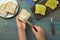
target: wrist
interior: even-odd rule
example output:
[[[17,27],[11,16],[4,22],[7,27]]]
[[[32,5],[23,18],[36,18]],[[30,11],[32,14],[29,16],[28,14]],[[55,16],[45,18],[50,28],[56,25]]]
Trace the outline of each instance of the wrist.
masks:
[[[37,40],[45,40],[45,38],[37,38]]]
[[[23,30],[24,32],[25,28],[18,28],[18,30]]]
[[[41,40],[41,39],[37,39],[37,40]],[[46,40],[44,39],[42,39],[42,40]]]
[[[26,34],[25,30],[20,30],[19,28],[18,32],[19,40],[26,40],[27,38],[26,39]]]

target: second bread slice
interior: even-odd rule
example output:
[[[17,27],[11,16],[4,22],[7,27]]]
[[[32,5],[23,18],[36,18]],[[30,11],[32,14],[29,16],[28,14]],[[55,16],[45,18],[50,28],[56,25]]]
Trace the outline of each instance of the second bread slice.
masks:
[[[9,2],[8,4],[7,2],[6,11],[6,12],[11,13],[13,14],[15,11],[17,7],[17,4],[13,3],[14,2]]]

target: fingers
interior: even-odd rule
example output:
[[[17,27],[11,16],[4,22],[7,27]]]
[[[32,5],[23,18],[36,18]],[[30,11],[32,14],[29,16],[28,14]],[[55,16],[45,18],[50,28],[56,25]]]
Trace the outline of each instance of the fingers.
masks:
[[[41,30],[39,31],[44,31],[42,30],[44,29],[39,26],[34,26],[38,31]]]
[[[35,30],[32,26],[32,30],[35,34],[37,32]]]
[[[16,20],[18,28],[24,28],[25,30],[25,26],[26,24],[25,23],[27,22],[19,20],[17,16],[16,19]]]
[[[26,27],[26,22],[24,21],[18,20],[20,21],[23,28],[24,30]]]
[[[17,18],[16,17],[17,27],[21,27],[21,22],[17,19],[19,18]]]
[[[38,30],[38,26],[34,25],[32,28],[32,30],[35,34]]]
[[[26,24],[23,22],[22,21],[22,25],[24,29],[26,28]]]
[[[36,30],[34,31],[38,30],[36,31],[40,30],[39,27],[39,26],[34,25],[34,27],[32,27]]]
[[[39,31],[43,31],[43,29],[39,26],[34,25],[36,26],[32,27],[32,31],[35,33]],[[37,31],[36,32],[36,30],[37,30]]]

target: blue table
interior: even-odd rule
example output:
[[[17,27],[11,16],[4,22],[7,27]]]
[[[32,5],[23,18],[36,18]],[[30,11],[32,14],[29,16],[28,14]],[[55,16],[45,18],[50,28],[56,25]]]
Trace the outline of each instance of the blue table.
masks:
[[[33,19],[30,19],[30,22],[34,24],[39,25],[45,29],[45,32],[46,40],[60,40],[60,9],[59,9],[52,13],[48,16],[45,17],[39,20],[39,21],[35,19],[34,15],[31,10],[31,6],[25,1],[21,1],[17,0],[19,2],[20,10],[23,8],[29,11],[32,15],[31,18]],[[0,40],[18,40],[17,28],[16,24],[16,20],[14,19],[17,17],[13,17],[15,18],[7,19],[0,18]],[[27,39],[30,40],[36,40],[34,35],[32,31],[30,26],[27,24],[26,32],[27,36]],[[53,36],[51,33],[51,29],[50,18],[49,19],[50,15],[52,15],[54,16],[52,16],[54,19],[55,29],[56,35]],[[17,16],[17,15],[16,14],[16,16]]]

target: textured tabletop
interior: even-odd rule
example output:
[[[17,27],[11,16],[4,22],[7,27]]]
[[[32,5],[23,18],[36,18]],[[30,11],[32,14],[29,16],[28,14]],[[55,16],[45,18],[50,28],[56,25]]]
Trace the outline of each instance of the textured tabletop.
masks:
[[[23,8],[29,11],[32,15],[30,21],[30,22],[34,24],[39,25],[45,29],[45,32],[46,40],[60,40],[60,9],[58,9],[49,15],[39,20],[36,20],[34,16],[34,15],[31,10],[31,6],[25,1],[23,1],[17,0],[19,4],[20,8],[19,10],[21,10]],[[0,17],[0,40],[18,40],[17,28],[16,24],[16,20],[15,19],[17,15],[16,16],[10,19],[4,19]],[[30,26],[27,24],[26,30],[27,38],[29,40],[35,40],[35,37],[32,31]],[[50,18],[49,17],[51,16],[51,14],[54,20],[55,30],[56,34],[54,35],[52,35],[51,30],[51,25]]]

